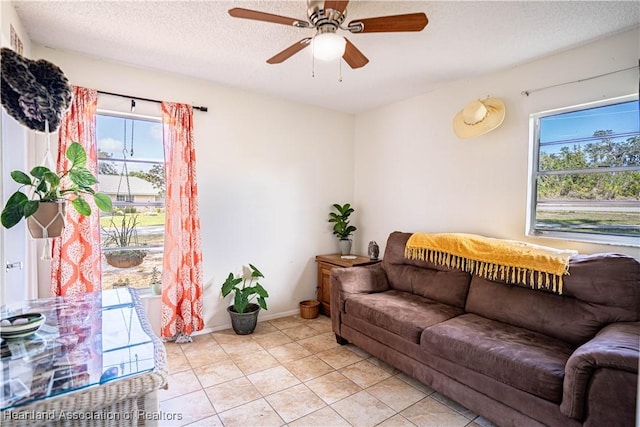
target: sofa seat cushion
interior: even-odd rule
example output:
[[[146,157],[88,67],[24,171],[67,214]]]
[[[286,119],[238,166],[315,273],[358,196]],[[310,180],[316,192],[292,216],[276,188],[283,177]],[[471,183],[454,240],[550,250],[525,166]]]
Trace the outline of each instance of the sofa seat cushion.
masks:
[[[348,298],[345,303],[345,312],[349,315],[366,321],[374,325],[389,331],[417,344],[420,342],[420,336],[425,328],[464,313],[462,309],[431,300],[411,293],[395,290],[390,290],[384,292],[365,294],[358,294],[357,298]]]
[[[575,348],[569,344],[554,338],[522,328],[478,316],[474,314],[465,314],[425,329],[422,334],[420,345],[424,350],[511,386],[550,401],[559,403],[562,398],[564,366]]]

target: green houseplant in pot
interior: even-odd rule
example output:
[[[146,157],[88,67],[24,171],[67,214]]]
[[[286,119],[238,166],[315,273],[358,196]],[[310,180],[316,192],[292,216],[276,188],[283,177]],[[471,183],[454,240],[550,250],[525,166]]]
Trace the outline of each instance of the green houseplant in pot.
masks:
[[[54,172],[45,166],[36,166],[28,173],[17,170],[11,172],[11,176],[14,181],[22,185],[17,191],[10,196],[1,214],[1,223],[7,229],[14,226],[25,217],[29,230],[34,238],[49,237],[56,237],[61,234],[64,223],[64,212],[67,201],[71,200],[72,207],[81,215],[87,216],[91,214],[91,208],[84,195],[90,195],[99,209],[105,212],[111,212],[112,206],[111,199],[105,194],[95,192],[92,186],[98,182],[96,178],[86,166],[86,153],[83,147],[77,142],[73,142],[66,151],[66,156],[70,163],[69,169],[58,172]],[[26,187],[32,189],[34,195],[31,199],[20,190]]]
[[[161,273],[157,266],[154,266],[151,272],[150,285],[151,291],[153,295],[161,295],[162,293],[162,288]]]
[[[342,255],[350,255],[352,242],[350,238],[351,234],[357,230],[356,226],[350,225],[350,216],[354,211],[354,210],[349,203],[343,205],[337,204],[332,204],[336,212],[330,212],[328,222],[334,223],[333,229],[333,233],[339,240],[339,247]]]
[[[102,231],[105,236],[104,242],[105,248],[114,247],[121,248],[117,250],[104,250],[104,255],[109,265],[119,268],[129,268],[139,266],[147,255],[147,251],[139,249],[127,249],[130,247],[139,245],[137,235],[138,215],[134,214],[124,214],[119,224],[114,221],[115,216],[111,218],[109,228],[102,227]]]
[[[230,316],[233,329],[239,335],[245,335],[250,334],[254,331],[257,324],[258,314],[261,308],[267,310],[266,298],[269,296],[268,293],[257,280],[265,276],[253,265],[249,263],[249,269],[243,268],[243,275],[239,277],[230,272],[222,287],[222,296],[225,297],[234,291],[234,297],[233,304],[228,307],[227,310]],[[257,304],[250,301],[255,299],[257,300]]]

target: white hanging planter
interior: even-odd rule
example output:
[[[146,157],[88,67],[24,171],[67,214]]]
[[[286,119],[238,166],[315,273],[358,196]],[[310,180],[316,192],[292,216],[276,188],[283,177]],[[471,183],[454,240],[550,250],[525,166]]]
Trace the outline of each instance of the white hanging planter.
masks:
[[[66,200],[62,200],[55,202],[39,202],[39,206],[37,211],[26,219],[28,228],[31,235],[34,239],[59,237],[61,235],[65,225]]]

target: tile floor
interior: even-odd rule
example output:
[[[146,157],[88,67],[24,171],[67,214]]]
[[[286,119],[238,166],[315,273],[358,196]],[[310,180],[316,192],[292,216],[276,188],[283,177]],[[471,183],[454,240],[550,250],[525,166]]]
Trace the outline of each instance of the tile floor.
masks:
[[[159,391],[161,426],[359,426],[388,426],[487,427],[493,424],[437,392],[409,377],[352,345],[341,346],[336,343],[329,318],[322,315],[315,319],[303,319],[296,315],[258,323],[255,333],[241,337],[229,330],[195,336],[194,342],[187,344],[166,343],[169,371],[169,389]]]

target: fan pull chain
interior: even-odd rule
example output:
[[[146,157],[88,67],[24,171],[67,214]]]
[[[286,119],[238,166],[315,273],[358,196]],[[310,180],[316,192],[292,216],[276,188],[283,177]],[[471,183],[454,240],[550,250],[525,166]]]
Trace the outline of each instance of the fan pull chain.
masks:
[[[342,59],[340,58],[338,59],[339,65],[339,76],[338,81],[340,84],[343,80],[342,75]]]
[[[315,76],[315,45],[312,40],[311,44],[312,46],[312,78],[316,77]]]

